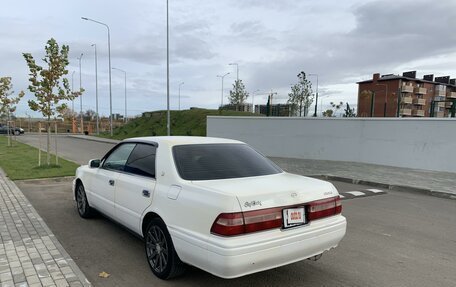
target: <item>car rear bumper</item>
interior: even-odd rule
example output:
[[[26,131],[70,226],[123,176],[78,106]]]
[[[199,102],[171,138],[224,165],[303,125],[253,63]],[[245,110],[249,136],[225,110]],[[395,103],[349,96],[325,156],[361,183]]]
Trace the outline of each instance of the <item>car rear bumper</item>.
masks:
[[[345,234],[346,230],[346,218],[340,215],[329,218],[314,221],[308,225],[290,230],[283,231],[279,230],[265,232],[244,236],[239,236],[235,239],[227,238],[215,238],[208,245],[208,261],[207,268],[202,268],[217,276],[224,278],[233,278],[285,265],[306,259],[322,253],[336,247]],[[218,243],[216,239],[221,239]]]

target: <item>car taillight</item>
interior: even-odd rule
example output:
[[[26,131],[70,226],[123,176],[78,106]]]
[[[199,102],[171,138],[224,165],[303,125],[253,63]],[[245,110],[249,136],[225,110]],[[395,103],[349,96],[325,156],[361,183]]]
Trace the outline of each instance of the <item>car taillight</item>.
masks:
[[[211,233],[224,236],[232,236],[266,230],[278,228],[282,227],[283,222],[282,217],[282,210],[286,207],[279,207],[245,212],[229,213],[223,213],[218,216],[211,227]],[[342,213],[342,207],[339,196],[327,199],[315,201],[305,204],[308,207],[307,216],[308,221],[314,220]]]
[[[231,236],[277,228],[282,226],[282,208],[272,208],[270,209],[266,209],[253,211],[233,213],[223,213],[218,216],[211,228],[211,233],[226,236]]]
[[[309,203],[308,212],[308,221],[335,215],[341,213],[342,209],[341,201],[339,196],[335,197],[333,197],[328,199],[320,200]]]

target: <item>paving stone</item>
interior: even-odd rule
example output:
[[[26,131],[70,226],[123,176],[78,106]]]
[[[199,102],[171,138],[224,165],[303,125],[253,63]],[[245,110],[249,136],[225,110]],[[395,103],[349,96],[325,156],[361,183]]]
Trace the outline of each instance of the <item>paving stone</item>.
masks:
[[[91,286],[85,277],[60,244],[42,219],[36,212],[33,207],[13,182],[6,178],[4,173],[0,168],[0,279],[1,287],[12,286],[28,287],[57,286],[70,286]]]

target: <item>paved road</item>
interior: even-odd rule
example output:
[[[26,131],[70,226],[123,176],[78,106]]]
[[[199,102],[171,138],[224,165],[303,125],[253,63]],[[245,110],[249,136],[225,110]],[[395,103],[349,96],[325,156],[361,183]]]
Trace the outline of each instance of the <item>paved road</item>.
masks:
[[[63,135],[57,135],[58,139],[57,143],[59,156],[66,158],[80,164],[87,164],[90,159],[100,158],[115,145],[114,144],[97,142],[74,138]],[[42,134],[41,138],[37,135],[25,135],[17,137],[17,139],[22,142],[37,147],[41,147],[44,151],[46,148],[46,136]],[[53,153],[55,149],[55,145],[54,135],[51,138],[51,149]]]
[[[456,264],[456,200],[443,199],[419,194],[391,191],[386,194],[376,193],[373,187],[339,183],[335,183],[344,196],[344,214],[349,222],[347,235],[337,249],[326,254],[317,262],[306,261],[233,280],[222,280],[195,268],[190,268],[185,277],[169,282],[160,281],[151,274],[145,259],[142,241],[110,221],[101,217],[90,220],[79,219],[72,200],[69,182],[23,182],[18,184],[61,242],[89,279],[97,286],[252,286],[423,286],[456,286],[456,274],[453,269]],[[84,165],[90,158],[99,158],[114,145],[64,137],[60,137],[59,142],[61,153],[66,157]],[[21,140],[33,145],[38,145],[37,136],[23,136]],[[100,279],[97,274],[103,271],[113,274],[107,279]],[[352,193],[358,191],[364,194]]]
[[[389,191],[385,194],[368,192],[372,187],[334,182],[339,190],[346,195],[348,191],[356,191],[365,192],[365,197],[352,196],[343,201],[344,213],[349,222],[346,236],[338,248],[326,254],[317,262],[305,261],[232,280],[223,280],[195,268],[190,268],[184,277],[167,282],[155,278],[148,267],[144,254],[143,242],[139,239],[119,226],[101,216],[88,220],[81,219],[78,215],[71,197],[70,182],[34,181],[16,182],[62,244],[84,273],[95,286],[301,286],[456,286],[456,274],[453,269],[456,264],[456,201],[417,194],[393,191]],[[98,273],[104,271],[112,275],[106,279],[99,278]]]

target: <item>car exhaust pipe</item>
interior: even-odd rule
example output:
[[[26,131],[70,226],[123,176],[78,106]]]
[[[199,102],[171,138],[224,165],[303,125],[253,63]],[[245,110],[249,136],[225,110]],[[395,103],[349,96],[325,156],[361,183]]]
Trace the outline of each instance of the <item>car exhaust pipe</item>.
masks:
[[[308,260],[315,261],[319,260],[322,256],[322,252],[321,254],[316,255],[309,258],[308,259]]]

